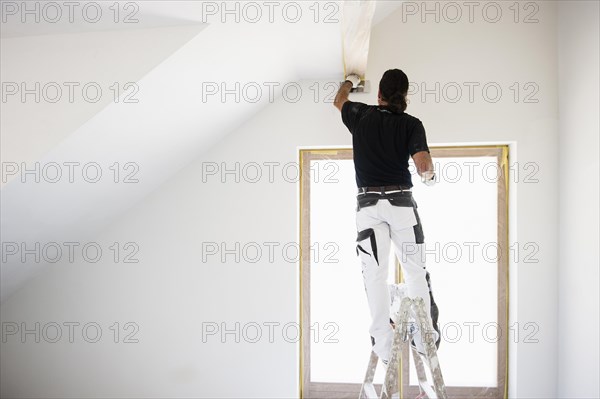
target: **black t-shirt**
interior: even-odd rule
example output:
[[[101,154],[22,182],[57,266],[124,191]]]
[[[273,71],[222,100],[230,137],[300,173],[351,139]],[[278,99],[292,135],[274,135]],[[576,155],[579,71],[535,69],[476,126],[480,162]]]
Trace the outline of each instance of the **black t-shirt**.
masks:
[[[342,108],[342,120],[353,136],[353,148],[357,187],[364,187],[398,185],[412,188],[411,176],[408,167],[409,157],[420,151],[429,151],[426,138],[425,130],[421,121],[417,118],[405,113],[393,113],[383,108],[376,106],[370,106],[362,103],[347,101]]]

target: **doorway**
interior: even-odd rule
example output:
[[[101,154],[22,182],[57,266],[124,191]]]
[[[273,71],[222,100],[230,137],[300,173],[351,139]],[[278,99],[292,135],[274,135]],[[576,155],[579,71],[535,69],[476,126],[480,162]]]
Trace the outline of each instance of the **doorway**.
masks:
[[[440,309],[439,325],[443,339],[438,352],[449,397],[504,397],[507,383],[508,307],[508,185],[508,146],[481,146],[439,147],[431,146],[430,150],[435,163],[438,183],[431,188],[421,184],[417,175],[413,175],[413,194],[417,203],[424,231],[427,268],[431,275],[434,296]],[[300,359],[300,395],[304,398],[357,398],[370,353],[370,337],[368,333],[370,318],[363,286],[360,263],[355,250],[356,229],[355,224],[356,189],[351,149],[309,149],[300,151],[300,224],[301,246],[300,269],[301,338]],[[418,395],[417,378],[407,350],[401,365],[401,394],[409,397]],[[389,273],[391,283],[401,281],[401,260],[390,254],[396,268]],[[380,366],[375,381],[383,382],[383,374]]]

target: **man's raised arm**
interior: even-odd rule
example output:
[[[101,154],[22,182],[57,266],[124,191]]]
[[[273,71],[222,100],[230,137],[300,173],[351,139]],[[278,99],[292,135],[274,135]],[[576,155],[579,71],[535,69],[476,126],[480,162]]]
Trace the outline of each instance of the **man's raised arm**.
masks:
[[[341,86],[336,95],[334,102],[334,106],[341,111],[344,104],[349,101],[348,97],[352,89],[357,87],[360,82],[360,76],[353,74],[347,76],[346,80]]]

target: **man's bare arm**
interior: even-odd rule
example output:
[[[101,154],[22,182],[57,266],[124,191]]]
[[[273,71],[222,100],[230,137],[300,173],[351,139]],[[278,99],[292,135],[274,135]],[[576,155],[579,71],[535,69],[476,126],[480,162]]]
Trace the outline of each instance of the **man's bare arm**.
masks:
[[[434,172],[433,162],[430,153],[427,151],[422,151],[415,153],[412,157],[417,168],[418,175],[422,177],[425,172]]]
[[[340,89],[339,89],[334,101],[334,106],[340,110],[341,111],[344,104],[345,103],[350,100],[348,98],[351,91],[353,87],[353,83],[347,80],[341,85]]]

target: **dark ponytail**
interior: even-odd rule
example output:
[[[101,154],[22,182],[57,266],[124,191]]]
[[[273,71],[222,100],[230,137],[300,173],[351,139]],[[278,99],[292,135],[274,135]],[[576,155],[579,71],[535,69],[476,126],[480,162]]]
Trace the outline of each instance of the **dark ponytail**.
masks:
[[[388,103],[387,104],[386,108],[393,112],[398,113],[404,112],[407,107],[406,97],[409,84],[407,76],[404,72],[398,69],[391,69],[385,72],[380,82],[379,88],[382,100]]]

